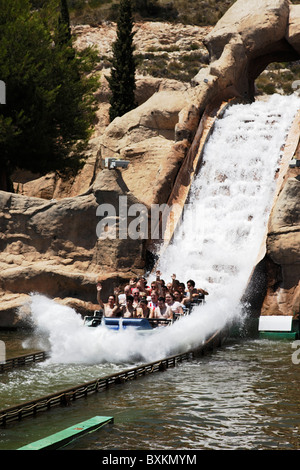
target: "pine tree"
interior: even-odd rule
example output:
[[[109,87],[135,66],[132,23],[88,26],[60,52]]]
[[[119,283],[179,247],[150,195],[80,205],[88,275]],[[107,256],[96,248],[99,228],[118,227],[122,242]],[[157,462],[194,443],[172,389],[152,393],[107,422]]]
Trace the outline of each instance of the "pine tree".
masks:
[[[133,55],[134,49],[133,41],[134,33],[132,32],[133,24],[131,4],[131,0],[120,0],[119,9],[119,16],[117,24],[117,38],[112,47],[113,53],[111,75],[108,79],[110,88],[112,95],[110,101],[111,106],[109,112],[111,121],[118,116],[121,116],[136,107],[135,98],[135,71],[136,67],[135,60]]]
[[[71,38],[71,35],[70,20],[68,7],[67,0],[60,0],[60,8],[59,25],[62,29],[62,35],[64,36],[64,40],[68,42]]]

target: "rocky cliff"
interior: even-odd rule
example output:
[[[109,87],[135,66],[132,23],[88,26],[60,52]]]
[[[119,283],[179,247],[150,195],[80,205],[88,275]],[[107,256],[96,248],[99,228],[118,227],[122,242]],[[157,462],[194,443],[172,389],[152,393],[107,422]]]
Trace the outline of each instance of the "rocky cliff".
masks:
[[[251,101],[254,97],[254,80],[271,61],[300,59],[300,6],[293,5],[287,0],[237,0],[213,29],[206,30],[206,38],[201,37],[209,55],[208,64],[202,66],[191,83],[141,78],[138,85],[139,107],[109,124],[105,121],[107,114],[107,90],[104,84],[99,93],[99,123],[90,145],[87,163],[79,176],[72,182],[59,179],[52,175],[26,183],[18,182],[20,194],[0,193],[1,254],[0,295],[1,300],[0,327],[15,323],[14,310],[27,299],[30,292],[41,292],[81,309],[94,308],[95,294],[95,282],[100,278],[104,283],[104,297],[115,283],[125,282],[133,275],[144,272],[147,244],[145,239],[98,238],[96,230],[100,219],[96,212],[100,205],[107,204],[117,209],[111,227],[119,227],[122,222],[118,204],[122,195],[128,207],[141,203],[146,207],[167,202],[172,194],[175,199],[174,188],[190,184],[189,172],[193,169],[196,143],[200,141],[203,130],[199,125],[204,112],[211,105],[232,98]],[[286,174],[283,187],[271,215],[266,255],[270,266],[267,273],[267,282],[273,293],[265,298],[263,309],[269,313],[277,312],[279,297],[288,306],[292,303],[294,308],[299,298],[299,214],[297,208],[299,196],[299,174]],[[110,157],[126,159],[130,162],[127,169],[103,170],[103,160]],[[285,314],[289,307],[279,310]],[[185,167],[185,175],[178,170]],[[200,32],[194,28],[195,37]],[[86,40],[92,40],[86,33]],[[178,28],[171,25],[170,30]]]

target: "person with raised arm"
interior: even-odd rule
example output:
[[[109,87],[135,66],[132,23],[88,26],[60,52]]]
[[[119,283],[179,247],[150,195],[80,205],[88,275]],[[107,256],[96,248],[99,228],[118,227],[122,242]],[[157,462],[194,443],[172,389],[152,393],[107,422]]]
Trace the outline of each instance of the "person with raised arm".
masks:
[[[97,283],[97,300],[99,304],[101,309],[103,309],[105,318],[106,317],[116,317],[120,316],[121,312],[121,311],[118,299],[118,293],[120,292],[116,292],[115,295],[109,295],[107,303],[103,303],[101,296],[102,287],[101,283]]]

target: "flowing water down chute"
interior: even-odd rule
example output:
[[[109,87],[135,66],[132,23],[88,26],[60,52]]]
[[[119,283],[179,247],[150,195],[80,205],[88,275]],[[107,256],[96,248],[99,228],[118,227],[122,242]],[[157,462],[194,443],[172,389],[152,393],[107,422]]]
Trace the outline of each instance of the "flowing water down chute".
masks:
[[[209,304],[221,299],[228,300],[233,306],[243,293],[251,271],[255,264],[264,235],[276,186],[276,173],[279,167],[287,134],[294,116],[299,108],[299,99],[295,96],[287,96],[273,95],[268,102],[258,101],[252,104],[230,106],[225,113],[223,118],[217,121],[212,135],[204,150],[203,165],[192,185],[189,200],[184,209],[183,222],[175,233],[174,240],[162,254],[159,260],[158,267],[168,280],[174,272],[180,280],[187,282],[188,277],[194,279],[198,287],[202,287],[209,292]]]
[[[200,346],[207,336],[241,315],[240,301],[257,257],[265,232],[276,184],[276,172],[279,166],[285,140],[294,116],[299,108],[300,100],[295,96],[284,96],[274,95],[267,102],[261,101],[245,105],[240,104],[229,106],[221,120],[217,120],[212,134],[204,150],[203,165],[192,185],[189,200],[185,207],[181,225],[176,232],[173,241],[160,256],[158,265],[164,280],[169,281],[173,272],[183,283],[192,278],[197,286],[209,291],[206,304],[195,308],[191,314],[169,327],[157,329],[146,336],[130,330],[114,332],[101,327],[93,329],[85,328],[81,319],[72,309],[60,306],[51,300],[39,295],[32,295],[31,309],[34,322],[38,330],[43,331],[49,338],[52,362],[99,363],[103,362],[120,363],[139,361],[151,361]]]

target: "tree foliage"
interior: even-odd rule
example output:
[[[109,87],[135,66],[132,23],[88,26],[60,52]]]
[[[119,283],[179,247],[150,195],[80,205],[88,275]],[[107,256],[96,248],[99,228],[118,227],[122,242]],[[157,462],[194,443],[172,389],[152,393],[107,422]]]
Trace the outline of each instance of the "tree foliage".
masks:
[[[60,9],[59,22],[59,26],[61,29],[66,42],[67,41],[71,39],[70,18],[69,13],[67,0],[60,0]]]
[[[119,9],[119,17],[117,23],[117,38],[113,45],[113,53],[111,75],[108,80],[110,88],[112,94],[110,102],[110,120],[122,115],[136,107],[134,91],[136,87],[135,80],[135,72],[136,66],[133,54],[134,50],[133,39],[134,35],[133,30],[133,23],[131,5],[131,0],[120,0]]]
[[[76,170],[82,165],[83,151],[89,136],[94,115],[94,101],[93,92],[97,85],[97,80],[87,75],[95,63],[95,54],[90,50],[81,55],[75,53],[67,23],[67,12],[60,6],[66,6],[55,0],[46,0],[42,9],[33,9],[29,0],[0,1],[0,79],[6,83],[6,105],[0,105],[0,154],[1,158],[0,179],[0,189],[11,189],[8,185],[9,177],[16,167],[46,174],[47,171],[71,169]]]

